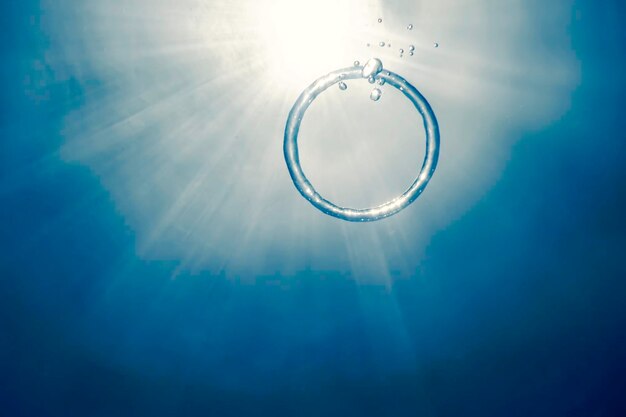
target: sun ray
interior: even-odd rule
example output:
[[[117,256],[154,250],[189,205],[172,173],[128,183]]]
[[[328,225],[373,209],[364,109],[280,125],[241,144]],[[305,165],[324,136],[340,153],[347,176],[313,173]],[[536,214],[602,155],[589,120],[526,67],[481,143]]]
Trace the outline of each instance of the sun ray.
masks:
[[[267,273],[296,270],[324,259],[324,265],[342,271],[393,270],[390,259],[405,259],[408,271],[420,262],[407,251],[427,244],[431,234],[461,214],[497,176],[504,162],[481,160],[482,153],[506,152],[514,140],[502,134],[504,117],[509,125],[525,123],[537,126],[564,110],[562,100],[576,83],[576,66],[560,34],[551,33],[560,49],[550,55],[527,40],[541,35],[525,34],[533,12],[520,0],[509,4],[500,19],[484,20],[486,3],[422,2],[403,5],[384,5],[377,1],[276,1],[272,0],[204,1],[67,2],[57,3],[47,0],[43,20],[51,45],[45,62],[56,80],[72,80],[82,92],[80,105],[64,119],[61,159],[88,166],[99,178],[137,237],[137,251],[143,258],[183,260],[185,267],[215,271]],[[408,79],[430,99],[442,127],[444,156],[437,173],[436,187],[431,185],[412,214],[375,227],[396,229],[394,236],[351,228],[341,257],[326,259],[324,245],[335,248],[343,246],[323,234],[337,232],[301,201],[290,185],[281,150],[286,115],[301,91],[321,75],[369,58],[378,54],[386,67]],[[376,104],[377,116],[364,119],[356,111],[363,103],[343,99],[358,96],[359,87],[350,85],[343,97],[332,91],[321,109],[304,120],[302,135],[337,133],[337,143],[316,136],[303,145],[303,167],[327,187],[330,198],[372,200],[405,185],[397,152],[379,152],[371,134],[393,141],[391,132],[409,132],[414,120],[405,120],[390,91],[383,87],[383,98]],[[369,183],[339,176],[342,171],[368,167]],[[541,15],[558,23],[563,19],[558,6],[550,6]],[[284,265],[269,264],[264,259],[279,252],[287,260]],[[398,48],[414,44],[415,56],[399,58]],[[383,258],[359,256],[367,248],[381,252]],[[529,67],[528,62],[544,63],[552,70],[544,72],[541,65]],[[392,47],[377,47],[378,41],[391,42]]]

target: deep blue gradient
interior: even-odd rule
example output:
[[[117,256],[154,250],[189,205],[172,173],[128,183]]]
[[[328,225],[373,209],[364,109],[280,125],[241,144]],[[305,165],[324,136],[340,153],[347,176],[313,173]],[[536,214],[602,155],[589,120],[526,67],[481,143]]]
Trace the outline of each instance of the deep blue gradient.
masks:
[[[626,416],[626,217],[626,116],[626,5],[617,1],[576,1],[569,34],[581,67],[581,81],[566,115],[543,130],[526,132],[515,145],[500,180],[466,214],[433,237],[418,270],[394,277],[393,286],[360,285],[348,274],[308,269],[291,276],[262,276],[253,281],[203,273],[176,273],[177,261],[147,261],[136,256],[136,237],[97,176],[86,167],[59,158],[64,115],[82,105],[81,85],[71,80],[40,91],[23,87],[33,59],[45,53],[49,39],[38,28],[38,2],[3,2],[1,47],[0,168],[0,414],[10,416],[455,416]]]

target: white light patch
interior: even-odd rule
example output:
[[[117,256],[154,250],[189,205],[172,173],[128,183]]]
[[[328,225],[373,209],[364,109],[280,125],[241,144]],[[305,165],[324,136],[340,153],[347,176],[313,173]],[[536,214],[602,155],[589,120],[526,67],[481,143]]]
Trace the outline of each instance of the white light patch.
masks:
[[[181,271],[209,271],[231,277],[288,276],[305,271],[335,271],[362,281],[383,282],[391,276],[410,276],[420,266],[421,254],[434,233],[462,216],[497,180],[512,145],[528,132],[560,119],[578,82],[578,63],[570,42],[571,7],[566,2],[540,3],[512,0],[498,8],[489,0],[414,2],[279,0],[157,0],[66,2],[43,0],[41,27],[49,44],[43,60],[32,67],[36,73],[51,74],[36,91],[45,98],[44,85],[52,94],[64,81],[72,95],[72,111],[64,115],[62,159],[90,167],[136,237],[137,256],[142,259],[178,261]],[[374,57],[380,58],[388,70],[401,74],[425,95],[435,110],[441,130],[442,149],[436,177],[412,211],[366,227],[339,226],[294,194],[281,149],[288,111],[304,88],[324,74]],[[332,162],[343,163],[332,151],[345,149],[352,161],[368,155],[383,168],[393,166],[397,153],[370,153],[365,147],[348,149],[361,132],[394,144],[418,130],[417,124],[405,125],[389,85],[377,86],[384,94],[377,104],[368,99],[372,86],[365,80],[350,80],[345,91],[332,89],[310,109],[300,144],[311,158],[310,173],[325,172]],[[373,190],[385,196],[383,176],[365,163],[378,187],[356,183],[338,196],[377,202]],[[320,193],[335,190],[340,181],[331,176],[314,178]],[[408,50],[414,44],[414,56],[398,57],[398,49]],[[371,109],[374,116],[363,117],[360,107]]]
[[[358,33],[362,33],[367,22],[364,15],[368,14],[368,8],[360,6],[355,1],[341,2],[330,0],[323,0],[302,2],[286,0],[259,2],[252,12],[252,18],[259,37],[260,47],[266,66],[267,74],[272,80],[302,87],[304,83],[310,82],[325,73],[343,66],[348,66],[352,63],[357,45],[364,43],[362,39],[358,42]]]

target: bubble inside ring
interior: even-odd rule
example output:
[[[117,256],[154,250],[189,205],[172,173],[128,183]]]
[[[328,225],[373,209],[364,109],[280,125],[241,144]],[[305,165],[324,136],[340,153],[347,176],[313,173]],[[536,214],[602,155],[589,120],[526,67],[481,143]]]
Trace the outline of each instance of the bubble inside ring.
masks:
[[[413,104],[422,116],[426,135],[426,147],[424,160],[420,171],[417,177],[410,187],[401,195],[379,206],[362,209],[347,208],[338,206],[322,197],[314,188],[305,175],[300,165],[298,150],[297,139],[301,122],[306,110],[316,97],[328,88],[339,82],[351,79],[361,79],[363,66],[355,66],[334,71],[318,79],[314,82],[301,93],[291,110],[286,124],[284,138],[284,155],[288,169],[294,184],[303,197],[325,214],[348,221],[357,222],[365,222],[374,221],[385,218],[397,213],[409,205],[422,193],[435,171],[438,159],[439,149],[439,130],[435,114],[427,101],[417,89],[402,77],[385,69],[374,76],[377,80],[382,78],[386,83],[400,90]]]

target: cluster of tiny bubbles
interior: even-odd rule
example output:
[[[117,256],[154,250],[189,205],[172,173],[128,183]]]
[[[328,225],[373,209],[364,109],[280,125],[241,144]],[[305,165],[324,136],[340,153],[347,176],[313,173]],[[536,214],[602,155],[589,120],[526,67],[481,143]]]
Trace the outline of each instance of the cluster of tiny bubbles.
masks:
[[[367,79],[370,84],[374,84],[376,81],[376,77],[383,69],[383,65],[381,60],[377,58],[370,58],[364,65],[361,74],[362,77]],[[378,101],[383,93],[378,88],[374,88],[370,94],[370,98],[374,101]],[[379,78],[379,85],[384,85],[380,82]]]
[[[413,28],[413,24],[408,24],[407,28],[408,30],[412,30]]]
[[[338,85],[340,90],[345,91],[347,88],[347,84],[345,82],[341,81]]]

